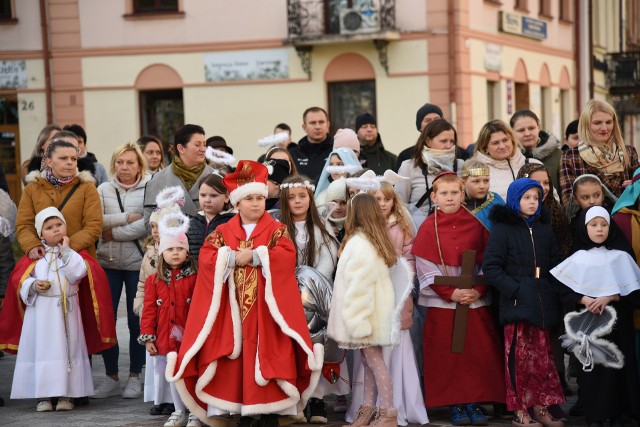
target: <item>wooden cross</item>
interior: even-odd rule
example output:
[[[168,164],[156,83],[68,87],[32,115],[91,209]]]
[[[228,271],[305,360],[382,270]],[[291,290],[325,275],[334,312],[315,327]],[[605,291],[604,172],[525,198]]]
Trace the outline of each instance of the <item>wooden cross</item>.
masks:
[[[433,285],[448,286],[456,286],[460,289],[471,289],[473,285],[489,285],[484,277],[477,277],[475,274],[475,268],[476,250],[467,250],[463,252],[462,271],[460,276],[435,276]],[[466,334],[469,305],[457,303],[456,305],[454,323],[452,337],[452,352],[463,354]]]

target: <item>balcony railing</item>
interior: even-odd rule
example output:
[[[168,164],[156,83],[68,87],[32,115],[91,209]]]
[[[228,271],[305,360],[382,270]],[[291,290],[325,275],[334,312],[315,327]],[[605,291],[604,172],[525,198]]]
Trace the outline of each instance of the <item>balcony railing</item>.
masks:
[[[609,90],[612,95],[619,95],[632,94],[640,92],[640,51],[613,53],[606,55],[607,70],[606,75],[606,80]]]
[[[325,38],[362,38],[362,35],[373,35],[396,30],[395,15],[395,0],[288,0],[288,38],[293,45],[306,40],[317,40]]]

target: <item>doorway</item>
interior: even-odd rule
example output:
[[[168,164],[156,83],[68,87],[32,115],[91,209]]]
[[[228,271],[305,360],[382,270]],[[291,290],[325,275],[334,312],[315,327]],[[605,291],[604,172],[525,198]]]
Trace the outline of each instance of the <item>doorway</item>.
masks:
[[[175,132],[178,128],[184,124],[184,109],[183,94],[181,89],[174,90],[140,91],[140,116],[141,124],[140,128],[143,135],[153,135],[159,137],[162,142],[165,153],[165,157],[169,163],[170,158],[168,147],[172,145]]]
[[[19,135],[18,104],[17,97],[8,96],[6,97],[0,97],[0,166],[4,172],[9,190],[9,194],[14,203],[18,204],[20,200],[22,188],[21,184],[20,151]]]
[[[529,109],[529,87],[528,83],[519,83],[515,82],[515,99],[516,111],[525,109]]]

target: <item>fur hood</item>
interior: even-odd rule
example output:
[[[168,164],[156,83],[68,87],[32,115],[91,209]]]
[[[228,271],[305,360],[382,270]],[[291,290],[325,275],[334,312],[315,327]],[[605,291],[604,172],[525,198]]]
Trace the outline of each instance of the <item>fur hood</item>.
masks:
[[[41,179],[45,179],[44,171],[34,170],[29,173],[25,178],[25,183],[28,184],[37,182],[39,178]],[[96,181],[92,174],[88,171],[82,171],[77,174],[77,176],[82,184],[84,182],[89,182],[95,184]]]
[[[523,152],[524,155],[529,158],[534,158],[540,160],[544,159],[551,155],[558,150],[561,150],[562,144],[558,138],[551,134],[544,131],[540,131],[539,136],[540,142],[535,148],[531,149],[524,149]]]
[[[505,205],[495,205],[492,209],[489,215],[490,220],[494,225],[498,223],[506,224],[511,225],[518,225],[525,224],[521,216],[515,213],[512,209]],[[542,206],[541,213],[539,217],[539,221],[543,223],[550,223],[550,215],[548,211],[545,206]]]
[[[77,158],[77,166],[79,171],[87,171],[95,176],[96,168],[94,163],[95,162],[86,157],[83,158]],[[29,161],[28,168],[29,172],[35,171],[39,171],[42,163],[42,156],[35,156]]]

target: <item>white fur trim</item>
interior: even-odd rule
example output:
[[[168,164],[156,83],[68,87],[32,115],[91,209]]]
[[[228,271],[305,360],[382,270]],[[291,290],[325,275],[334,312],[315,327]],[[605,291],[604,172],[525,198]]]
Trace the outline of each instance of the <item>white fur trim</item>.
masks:
[[[344,165],[342,166],[327,166],[325,169],[328,174],[332,174],[337,173],[341,174],[345,173],[348,174],[352,174],[362,169],[362,166],[358,165]]]
[[[258,341],[256,347],[255,361],[254,374],[254,378],[257,384],[261,386],[265,386],[267,385],[269,381],[264,378],[261,372],[260,366],[259,353],[260,341],[259,343],[259,338],[258,336]]]
[[[156,196],[156,204],[158,208],[167,207],[176,204],[180,206],[184,205],[185,197],[184,189],[180,186],[172,186],[162,189]]]
[[[355,188],[361,191],[376,191],[380,189],[380,179],[376,176],[374,171],[370,170],[358,177],[350,178],[346,178],[346,185],[349,187]]]
[[[236,158],[232,155],[222,150],[214,149],[213,147],[207,146],[205,153],[205,157],[210,161],[217,164],[221,164],[230,165],[236,162]]]
[[[257,141],[258,146],[266,148],[267,147],[271,147],[277,145],[277,144],[286,142],[289,138],[289,134],[286,132],[278,132],[280,133],[275,133],[262,138]]]
[[[171,236],[177,236],[181,234],[186,234],[188,232],[190,220],[187,216],[181,213],[171,213],[163,216],[158,222],[158,232],[160,236],[164,235]]]
[[[248,196],[254,194],[263,195],[261,196],[267,197],[268,193],[267,185],[261,182],[251,182],[238,187],[229,194],[231,204],[235,207],[239,201]]]

